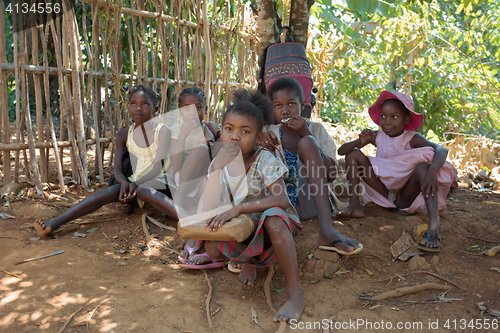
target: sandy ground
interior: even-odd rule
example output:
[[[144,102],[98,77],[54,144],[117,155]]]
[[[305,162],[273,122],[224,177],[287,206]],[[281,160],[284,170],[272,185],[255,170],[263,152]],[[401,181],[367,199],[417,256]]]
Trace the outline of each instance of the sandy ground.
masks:
[[[73,186],[67,195],[68,201],[45,201],[24,197],[11,200],[10,209],[2,206],[0,212],[17,215],[16,219],[0,220],[0,269],[19,275],[20,279],[0,272],[0,332],[58,332],[69,317],[80,309],[63,332],[210,332],[206,314],[206,299],[209,288],[203,271],[185,270],[177,266],[177,254],[152,244],[148,249],[141,223],[142,214],[146,213],[167,225],[176,227],[176,221],[163,217],[151,208],[138,209],[131,215],[126,214],[127,208],[117,202],[68,225],[76,227],[57,238],[37,239],[31,223],[37,218],[45,220],[67,209],[58,202],[72,203],[89,194]],[[441,216],[443,242],[441,253],[422,255],[423,260],[392,261],[390,245],[399,238],[404,229],[411,231],[417,226],[428,221],[427,214],[407,215],[370,205],[365,207],[366,218],[332,222],[339,231],[362,242],[365,248],[361,254],[352,256],[346,263],[335,253],[318,250],[316,244],[318,225],[316,219],[303,221],[304,229],[295,240],[301,275],[301,282],[305,290],[306,307],[299,326],[289,326],[285,331],[325,332],[500,332],[500,328],[493,330],[478,329],[478,323],[495,318],[486,312],[482,318],[477,302],[484,302],[488,308],[500,310],[500,272],[490,268],[500,266],[500,254],[490,257],[479,254],[484,250],[500,244],[500,193],[453,190],[447,200],[447,209]],[[242,286],[235,274],[221,268],[206,271],[213,288],[211,304],[213,332],[275,332],[279,325],[272,322],[273,312],[267,304],[263,289],[267,269],[260,269],[255,286]],[[430,282],[442,284],[447,283],[430,275],[414,273],[409,269],[432,272],[459,285],[461,289],[451,286],[445,297],[460,299],[446,303],[438,300],[443,290],[430,290],[378,302],[359,299],[397,288]],[[273,307],[278,308],[286,302],[286,284],[281,267],[278,263],[271,285]],[[164,230],[148,223],[149,231],[160,241],[177,249],[181,242],[176,232]],[[17,265],[13,262],[54,252],[64,250],[63,254]],[[258,327],[252,323],[252,307],[257,314]],[[86,238],[75,238],[74,233],[77,228]],[[466,251],[472,245],[479,245],[479,250]],[[487,242],[469,237],[476,237],[497,242]],[[365,321],[372,321],[372,329]]]

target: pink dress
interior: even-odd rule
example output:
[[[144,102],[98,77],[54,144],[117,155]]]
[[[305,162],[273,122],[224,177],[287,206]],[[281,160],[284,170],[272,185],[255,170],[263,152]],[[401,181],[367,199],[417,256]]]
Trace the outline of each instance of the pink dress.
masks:
[[[389,137],[383,131],[379,131],[376,138],[376,144],[377,148],[376,157],[368,157],[373,167],[373,171],[380,179],[385,186],[392,192],[389,196],[395,198],[393,194],[402,188],[407,182],[417,165],[422,162],[431,163],[434,156],[434,149],[431,147],[414,148],[410,146],[410,141],[417,132],[405,130],[399,137]],[[446,162],[438,171],[438,191],[439,211],[445,211],[445,200],[450,187],[458,187],[457,171],[450,162]],[[364,186],[363,198],[365,203],[373,202],[383,207],[390,208],[396,208],[395,204],[365,183]],[[410,214],[419,211],[427,211],[422,193],[421,192],[411,205],[406,211]]]

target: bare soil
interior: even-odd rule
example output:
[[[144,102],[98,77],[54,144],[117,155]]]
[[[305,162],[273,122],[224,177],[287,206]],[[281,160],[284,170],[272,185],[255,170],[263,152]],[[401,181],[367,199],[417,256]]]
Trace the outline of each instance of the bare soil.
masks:
[[[127,208],[120,203],[112,204],[66,226],[75,228],[60,237],[37,240],[32,225],[36,218],[45,220],[67,209],[67,203],[77,202],[90,193],[73,186],[65,197],[70,200],[40,200],[25,196],[11,200],[10,208],[1,206],[0,213],[15,214],[16,219],[0,220],[0,269],[19,275],[20,279],[0,271],[0,332],[58,332],[71,314],[80,309],[63,332],[209,332],[205,304],[209,288],[203,271],[181,269],[177,265],[177,254],[152,244],[147,245],[141,222],[142,213],[146,213],[167,225],[176,227],[176,221],[164,217],[147,206],[127,216]],[[490,268],[500,266],[500,254],[490,257],[480,254],[484,250],[500,244],[500,192],[473,192],[466,190],[452,190],[447,201],[447,210],[441,214],[442,250],[436,254],[425,254],[422,261],[392,261],[390,245],[397,240],[405,229],[411,232],[417,226],[428,221],[427,214],[407,215],[371,205],[365,207],[366,218],[332,221],[340,232],[363,243],[365,249],[345,262],[335,253],[319,250],[316,244],[318,224],[316,219],[303,221],[304,229],[295,239],[302,284],[305,290],[306,308],[301,320],[302,329],[293,330],[291,325],[285,331],[322,332],[500,332],[500,328],[493,330],[478,329],[476,319],[482,319],[477,303],[482,302],[489,308],[500,310],[500,272]],[[206,271],[214,289],[211,304],[215,332],[275,332],[279,325],[272,322],[273,311],[268,307],[263,289],[267,269],[260,269],[255,286],[244,286],[238,280],[237,275],[223,268]],[[378,302],[360,299],[397,288],[430,282],[448,284],[428,274],[411,274],[410,268],[432,272],[459,285],[461,289],[451,286],[445,297],[460,299],[446,303],[437,301],[443,290],[430,290]],[[287,295],[285,278],[278,262],[271,285],[273,306],[277,309],[286,302]],[[148,222],[150,234],[177,250],[181,242],[176,232],[164,230]],[[13,262],[52,253],[64,249],[63,254],[17,265]],[[348,324],[358,320],[370,320],[374,326]],[[323,330],[324,321],[332,318],[332,329]],[[76,228],[88,236],[76,239],[74,233]],[[257,314],[258,326],[252,323],[252,307]],[[407,324],[406,329],[396,330],[397,323]],[[466,250],[472,245],[480,245],[478,250]],[[489,314],[484,312],[484,319],[495,319]],[[449,319],[450,328],[444,326]],[[97,222],[83,225],[76,223]]]

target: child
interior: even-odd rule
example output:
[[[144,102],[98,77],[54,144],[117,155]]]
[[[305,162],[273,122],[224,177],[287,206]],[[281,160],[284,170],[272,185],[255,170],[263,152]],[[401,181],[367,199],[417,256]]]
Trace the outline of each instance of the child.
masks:
[[[176,202],[180,202],[188,195],[199,190],[192,187],[197,182],[188,182],[191,180],[197,179],[205,175],[211,160],[212,151],[212,143],[218,140],[220,136],[220,125],[216,123],[203,121],[204,116],[207,111],[207,103],[205,93],[198,87],[188,87],[181,92],[178,99],[178,108],[182,118],[179,123],[172,127],[171,154],[171,168],[174,174],[175,194]],[[191,240],[185,241],[185,248],[181,253],[178,260],[183,261],[188,258],[193,252],[192,248],[197,241]],[[194,105],[196,113],[190,114],[193,108],[187,108]],[[203,143],[200,142],[200,135],[204,138]]]
[[[365,189],[363,196],[365,203],[372,202],[384,207],[393,208],[407,209],[408,213],[427,209],[429,216],[429,226],[417,248],[432,252],[439,252],[441,239],[439,232],[439,218],[438,211],[445,210],[445,199],[451,185],[457,187],[457,173],[454,167],[446,161],[448,151],[443,147],[426,139],[420,134],[415,132],[421,125],[423,121],[423,115],[414,112],[414,102],[403,93],[383,91],[375,103],[369,109],[369,113],[372,120],[381,127],[382,131],[373,131],[366,129],[361,132],[358,139],[343,145],[339,150],[339,154],[346,155],[347,180],[349,184],[350,204],[348,208],[341,212],[341,216],[356,217],[364,217],[359,200],[358,187],[360,178],[364,181]],[[377,147],[376,157],[367,157],[359,149],[370,143]]]
[[[104,205],[115,201],[131,202],[135,197],[151,204],[160,211],[172,217],[177,218],[175,207],[172,201],[165,193],[169,194],[166,179],[166,172],[169,162],[168,148],[171,134],[169,129],[165,126],[152,120],[153,114],[158,111],[158,95],[152,90],[141,85],[129,92],[128,109],[134,125],[119,131],[116,136],[116,148],[114,174],[117,183],[86,198],[59,216],[47,222],[35,221],[34,226],[39,236],[45,236],[70,221],[95,211]],[[122,169],[122,156],[125,146],[129,151],[134,173],[128,180],[124,175]],[[154,189],[163,189],[163,193]]]
[[[289,172],[285,180],[289,199],[297,210],[300,219],[308,219],[318,216],[320,230],[317,241],[320,248],[348,255],[357,253],[362,250],[362,245],[355,240],[347,238],[333,228],[331,217],[334,209],[330,202],[328,184],[336,178],[338,164],[336,158],[336,146],[324,127],[319,123],[307,121],[299,115],[304,105],[302,87],[295,79],[288,77],[282,77],[273,82],[268,91],[268,95],[274,106],[274,116],[280,124],[267,126],[261,142],[262,146],[279,155],[286,162]]]
[[[257,226],[255,232],[245,242],[204,242],[206,254],[193,256],[187,263],[191,265],[203,265],[213,260],[224,261],[230,258],[236,268],[242,269],[238,277],[242,283],[254,284],[256,277],[256,266],[267,267],[279,259],[288,283],[288,302],[274,315],[274,321],[287,321],[300,318],[304,307],[303,289],[300,284],[297,260],[293,237],[302,227],[299,219],[285,192],[285,185],[282,177],[287,171],[286,166],[268,151],[263,149],[257,149],[257,141],[260,137],[265,121],[264,116],[269,114],[262,111],[270,107],[269,101],[265,96],[258,94],[250,96],[245,92],[236,94],[237,102],[230,106],[224,115],[221,137],[224,145],[210,165],[210,173],[207,184],[207,190],[202,197],[204,207],[207,211],[217,206],[225,187],[224,180],[232,176],[225,166],[241,151],[246,172],[247,194],[243,201],[224,213],[209,219],[207,224],[210,229],[215,231],[226,222],[244,213],[253,213]],[[199,240],[197,248],[201,245]]]

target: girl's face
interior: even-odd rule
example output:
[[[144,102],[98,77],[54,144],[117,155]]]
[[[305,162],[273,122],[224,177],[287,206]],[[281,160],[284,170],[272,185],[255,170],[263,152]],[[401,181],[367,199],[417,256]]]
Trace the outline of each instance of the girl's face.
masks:
[[[192,94],[188,94],[183,96],[182,97],[179,101],[179,108],[182,108],[191,105],[195,105],[198,117],[200,122],[202,122],[204,117],[204,114],[207,109],[207,108],[206,104],[204,100],[200,95],[193,93]]]
[[[221,135],[222,143],[230,142],[236,144],[241,150],[243,156],[250,153],[256,148],[257,140],[261,134],[258,129],[257,121],[246,116],[231,112],[225,118],[222,129]]]
[[[411,115],[409,115],[407,110],[401,104],[396,102],[397,101],[389,100],[382,104],[380,111],[380,126],[385,134],[391,137],[395,137],[401,135],[403,132],[405,125],[411,121]]]
[[[287,119],[295,115],[300,115],[303,106],[303,102],[301,103],[299,97],[293,89],[288,88],[286,89],[278,90],[272,95],[272,99],[275,118],[281,123],[283,119]]]
[[[152,119],[154,113],[157,111],[158,107],[153,105],[152,101],[147,95],[147,94],[142,91],[137,91],[130,96],[129,101],[128,107],[129,113],[133,121],[137,124],[142,124]]]

